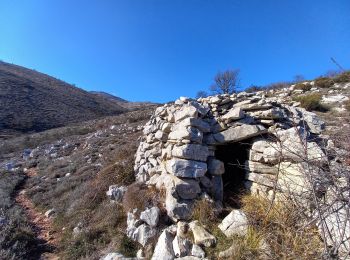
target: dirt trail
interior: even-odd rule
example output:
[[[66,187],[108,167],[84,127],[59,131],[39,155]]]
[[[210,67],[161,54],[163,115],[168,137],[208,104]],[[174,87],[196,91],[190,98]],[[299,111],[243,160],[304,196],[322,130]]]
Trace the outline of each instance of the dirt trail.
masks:
[[[57,234],[53,231],[52,224],[52,218],[46,217],[44,213],[38,211],[33,204],[26,194],[26,187],[25,183],[21,186],[16,195],[15,200],[24,210],[30,223],[31,223],[38,240],[41,242],[39,250],[43,252],[42,253],[40,259],[45,260],[57,260],[60,258],[54,254],[54,249],[56,248],[58,240]],[[27,177],[30,178],[37,175],[35,168],[30,168],[26,173]]]

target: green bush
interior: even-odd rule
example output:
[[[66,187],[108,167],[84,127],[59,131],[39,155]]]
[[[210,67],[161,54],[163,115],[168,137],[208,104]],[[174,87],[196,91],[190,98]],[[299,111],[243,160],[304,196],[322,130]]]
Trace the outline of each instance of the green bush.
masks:
[[[294,86],[294,90],[295,89],[306,91],[309,91],[312,87],[313,86],[309,83],[304,84],[302,83],[298,83]]]
[[[328,88],[333,87],[331,86],[335,83],[334,82],[332,79],[324,77],[320,77],[315,80],[315,86],[322,88]]]
[[[328,111],[328,108],[322,104],[321,103],[321,98],[322,98],[321,94],[315,93],[307,95],[298,97],[295,98],[295,101],[299,101],[301,106],[302,107],[309,111],[317,111],[324,112]]]

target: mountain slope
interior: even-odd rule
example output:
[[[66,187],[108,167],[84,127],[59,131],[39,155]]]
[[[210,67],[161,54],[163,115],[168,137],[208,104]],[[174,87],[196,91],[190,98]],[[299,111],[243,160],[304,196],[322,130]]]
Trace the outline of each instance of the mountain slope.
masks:
[[[40,131],[73,123],[97,118],[109,115],[117,115],[128,110],[112,100],[88,92],[52,77],[20,66],[9,64],[4,62],[0,62],[0,131],[13,130],[22,132],[35,131]]]
[[[127,103],[128,101],[119,97],[113,95],[102,91],[90,91],[90,93],[94,94],[98,96],[99,96],[115,101],[123,103]]]

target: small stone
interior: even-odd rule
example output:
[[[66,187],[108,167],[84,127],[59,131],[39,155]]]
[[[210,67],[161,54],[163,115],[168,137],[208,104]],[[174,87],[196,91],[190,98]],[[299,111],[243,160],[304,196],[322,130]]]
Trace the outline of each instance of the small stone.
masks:
[[[230,237],[234,235],[238,235],[243,236],[247,234],[248,226],[248,221],[245,214],[242,211],[238,210],[232,210],[230,214],[223,219],[222,223],[218,226],[223,233],[228,237]]]
[[[214,175],[222,175],[225,171],[224,163],[221,161],[211,157],[211,158],[208,159],[208,173]]]
[[[195,244],[192,246],[191,255],[199,258],[202,259],[205,257],[205,253],[203,249],[199,246]]]
[[[55,209],[50,209],[46,211],[44,215],[48,218],[51,217],[56,213]]]
[[[121,202],[125,193],[127,189],[127,187],[123,186],[112,185],[108,187],[110,188],[109,189],[106,193],[107,196],[112,200],[117,202]]]
[[[210,247],[216,244],[216,238],[202,227],[196,219],[195,221],[193,221],[189,224],[193,234],[194,238],[194,243],[198,245],[202,245],[206,247]]]

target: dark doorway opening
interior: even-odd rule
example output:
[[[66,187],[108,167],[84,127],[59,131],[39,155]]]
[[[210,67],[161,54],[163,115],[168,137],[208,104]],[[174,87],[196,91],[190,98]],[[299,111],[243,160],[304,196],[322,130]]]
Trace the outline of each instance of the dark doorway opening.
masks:
[[[217,146],[215,153],[215,157],[223,162],[225,166],[225,172],[222,176],[224,189],[223,203],[225,207],[229,207],[240,208],[240,197],[246,190],[244,186],[246,170],[245,163],[249,158],[249,151],[251,147],[251,140],[245,140],[245,141],[233,143],[228,143],[224,145]]]

